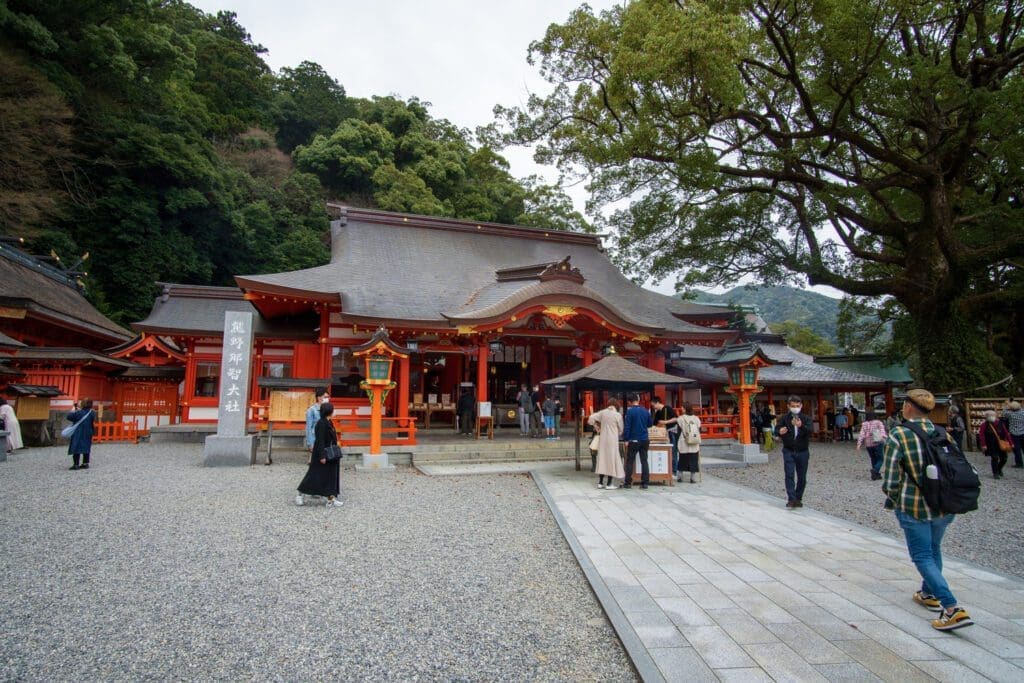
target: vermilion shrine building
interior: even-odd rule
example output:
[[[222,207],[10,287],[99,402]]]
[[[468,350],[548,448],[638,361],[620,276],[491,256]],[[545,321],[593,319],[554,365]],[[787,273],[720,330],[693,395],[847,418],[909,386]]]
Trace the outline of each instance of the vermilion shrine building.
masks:
[[[727,346],[753,340],[773,366],[763,369],[757,401],[785,401],[785,393],[800,393],[821,406],[823,393],[851,389],[891,397],[892,387],[904,382],[823,366],[785,346],[780,337],[744,336],[730,326],[737,313],[719,306],[697,304],[649,291],[624,277],[606,255],[598,236],[522,227],[348,208],[331,225],[331,259],[327,265],[293,272],[237,276],[235,288],[163,283],[148,318],[132,325],[136,336],[101,316],[66,277],[6,248],[0,255],[0,335],[0,368],[7,382],[52,387],[51,409],[61,411],[86,394],[114,412],[117,421],[138,423],[140,429],[177,422],[199,424],[216,422],[225,311],[248,311],[254,313],[255,343],[248,409],[251,423],[264,418],[270,389],[330,382],[333,401],[342,415],[367,414],[369,406],[351,349],[365,342],[383,324],[394,341],[416,352],[395,366],[396,389],[387,397],[387,415],[418,418],[420,425],[453,421],[456,396],[464,388],[493,403],[498,425],[515,423],[514,397],[521,383],[535,384],[593,363],[609,347],[649,368],[690,377],[699,383],[668,398],[673,403],[692,402],[716,412],[730,374],[715,360],[729,356]],[[563,395],[569,414],[579,408]]]

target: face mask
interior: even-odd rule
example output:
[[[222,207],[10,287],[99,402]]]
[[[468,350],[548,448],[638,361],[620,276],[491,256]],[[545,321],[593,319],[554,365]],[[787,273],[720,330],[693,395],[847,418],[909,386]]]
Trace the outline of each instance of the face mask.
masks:
[[[329,396],[324,396],[326,397],[322,397],[320,401],[323,404],[325,404],[329,402],[330,398]]]
[[[988,417],[987,418],[988,422],[993,423],[995,423],[997,419],[995,416],[990,416]]]
[[[801,407],[790,407],[789,409],[792,414],[796,415],[800,413],[801,411]]]

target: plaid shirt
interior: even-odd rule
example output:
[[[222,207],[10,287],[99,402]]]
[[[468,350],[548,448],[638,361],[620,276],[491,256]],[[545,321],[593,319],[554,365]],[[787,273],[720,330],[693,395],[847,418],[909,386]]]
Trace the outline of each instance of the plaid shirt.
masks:
[[[1024,435],[1024,409],[1011,410],[1007,409],[1002,412],[1002,417],[1007,420],[1009,431],[1012,435],[1019,436]]]
[[[885,443],[884,454],[882,489],[897,509],[918,520],[929,520],[943,516],[931,511],[915,481],[920,481],[924,476],[923,445],[913,432],[901,426],[896,426],[891,431]],[[935,430],[935,425],[929,420],[922,417],[908,421],[918,425],[925,434],[929,434]]]

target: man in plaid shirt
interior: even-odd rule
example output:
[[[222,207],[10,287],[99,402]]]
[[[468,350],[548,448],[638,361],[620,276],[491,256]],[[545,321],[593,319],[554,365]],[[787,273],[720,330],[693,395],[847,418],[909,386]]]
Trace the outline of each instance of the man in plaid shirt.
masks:
[[[891,431],[885,445],[883,460],[883,490],[887,496],[886,507],[894,509],[897,520],[904,532],[910,556],[923,579],[921,589],[911,597],[914,601],[933,611],[941,613],[931,623],[933,628],[943,631],[958,629],[974,624],[969,614],[959,606],[942,573],[941,542],[946,529],[955,517],[951,514],[944,515],[933,512],[928,506],[923,494],[916,483],[926,476],[923,453],[924,445],[916,435],[904,426],[895,426]],[[926,390],[916,389],[908,392],[902,410],[903,421],[916,424],[926,434],[932,434],[936,428],[928,417],[935,404],[934,396]]]

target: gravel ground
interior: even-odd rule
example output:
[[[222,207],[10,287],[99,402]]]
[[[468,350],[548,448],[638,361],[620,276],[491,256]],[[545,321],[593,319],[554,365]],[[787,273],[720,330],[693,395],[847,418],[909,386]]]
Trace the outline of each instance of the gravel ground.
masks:
[[[636,680],[634,670],[534,484],[526,475],[431,479],[402,467],[394,474],[343,473],[343,509],[293,505],[294,489],[306,469],[299,455],[281,455],[273,467],[207,469],[199,466],[201,448],[186,444],[98,445],[90,471],[71,472],[61,448],[29,449],[0,464],[0,578],[0,680],[306,680]]]
[[[982,488],[979,510],[959,516],[948,529],[943,542],[943,554],[965,560],[1015,576],[1024,577],[1024,470],[1012,468],[1012,453],[1001,480],[992,480],[989,459],[978,453],[967,453],[981,476]],[[883,497],[879,481],[870,481],[867,450],[855,451],[855,443],[812,444],[804,500],[806,506],[883,532],[902,539],[903,534],[892,512],[882,509]],[[769,464],[739,468],[716,468],[710,474],[780,497],[780,506],[786,499],[781,449],[778,445],[769,455]]]

